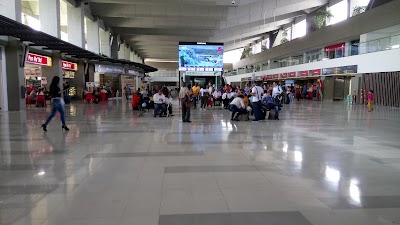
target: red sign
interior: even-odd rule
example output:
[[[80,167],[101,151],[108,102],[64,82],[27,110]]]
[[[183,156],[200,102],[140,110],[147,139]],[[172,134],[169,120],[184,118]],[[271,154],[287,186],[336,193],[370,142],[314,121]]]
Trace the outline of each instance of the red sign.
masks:
[[[309,71],[301,71],[300,74],[300,76],[304,77],[309,75]]]
[[[283,73],[282,75],[281,73],[281,78],[287,78],[288,76],[288,74],[287,73]]]
[[[74,63],[66,61],[62,61],[62,69],[68,70],[72,70],[77,71],[77,63]]]
[[[39,55],[31,53],[28,53],[27,57],[26,58],[26,63],[34,64],[39,65],[48,66],[52,66],[52,61],[51,57]]]
[[[274,73],[273,78],[279,78],[279,74],[275,74]]]
[[[268,80],[267,76],[264,76],[263,79],[264,82],[267,82]]]
[[[345,43],[341,43],[339,44],[338,44],[330,46],[324,48],[324,51],[327,52],[333,51],[337,49],[343,48],[345,47]]]
[[[267,79],[272,79],[273,77],[273,75],[267,75]]]
[[[296,72],[290,72],[289,75],[289,77],[296,77]]]
[[[321,70],[319,69],[317,70],[312,70],[312,75],[321,75]]]

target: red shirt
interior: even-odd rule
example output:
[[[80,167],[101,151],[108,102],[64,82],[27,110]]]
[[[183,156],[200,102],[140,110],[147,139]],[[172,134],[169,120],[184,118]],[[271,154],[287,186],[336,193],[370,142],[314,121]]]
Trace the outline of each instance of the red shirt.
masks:
[[[368,96],[368,100],[373,101],[374,99],[373,93],[369,93]]]

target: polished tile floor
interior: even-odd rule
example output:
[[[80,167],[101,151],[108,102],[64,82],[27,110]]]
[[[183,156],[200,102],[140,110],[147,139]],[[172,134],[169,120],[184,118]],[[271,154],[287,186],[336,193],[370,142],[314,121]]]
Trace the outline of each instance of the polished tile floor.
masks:
[[[149,114],[139,118],[137,112],[132,112],[126,102],[117,101],[96,105],[76,104],[66,107],[68,125],[72,130],[67,133],[62,131],[58,120],[50,124],[48,133],[44,133],[39,129],[49,110],[30,108],[27,112],[0,113],[0,224],[27,225],[264,225],[385,225],[400,224],[400,109],[377,107],[371,114],[362,106],[349,106],[341,102],[325,103],[307,101],[284,106],[280,121],[246,122],[231,122],[229,112],[218,108],[204,111],[192,110],[192,124],[181,123],[178,110],[174,118],[154,118]]]

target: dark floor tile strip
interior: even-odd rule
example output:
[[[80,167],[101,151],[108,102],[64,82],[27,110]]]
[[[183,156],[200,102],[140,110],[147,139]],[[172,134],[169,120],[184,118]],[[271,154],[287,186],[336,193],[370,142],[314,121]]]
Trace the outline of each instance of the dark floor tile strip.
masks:
[[[223,166],[185,166],[165,167],[164,169],[164,173],[195,173],[214,172],[244,172],[265,171],[278,171],[282,170],[275,166],[252,165],[225,165]]]
[[[50,164],[31,165],[29,164],[17,164],[15,165],[0,165],[0,171],[35,171],[41,169],[47,169],[53,166]]]
[[[159,225],[246,225],[244,224],[253,225],[278,225],[276,224],[285,225],[312,225],[300,212],[294,211],[284,211],[280,212],[256,212],[234,213],[220,213],[198,214],[174,215],[161,215],[159,218]]]
[[[0,195],[21,195],[38,194],[42,194],[59,193],[64,194],[72,191],[79,185],[75,184],[52,184],[50,185],[22,185],[4,186],[0,186]]]
[[[199,152],[144,152],[124,153],[95,153],[89,154],[84,158],[120,158],[139,157],[159,157],[180,156],[197,156],[202,155],[205,153],[201,151],[197,151]]]

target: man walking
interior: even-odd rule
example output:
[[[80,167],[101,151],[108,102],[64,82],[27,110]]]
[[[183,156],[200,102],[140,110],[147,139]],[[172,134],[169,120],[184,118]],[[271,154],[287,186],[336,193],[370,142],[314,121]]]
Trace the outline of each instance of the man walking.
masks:
[[[198,83],[194,83],[196,84],[192,87],[193,97],[193,101],[194,107],[193,106],[194,110],[197,106],[197,101],[199,96],[200,90],[200,86],[199,88]]]

